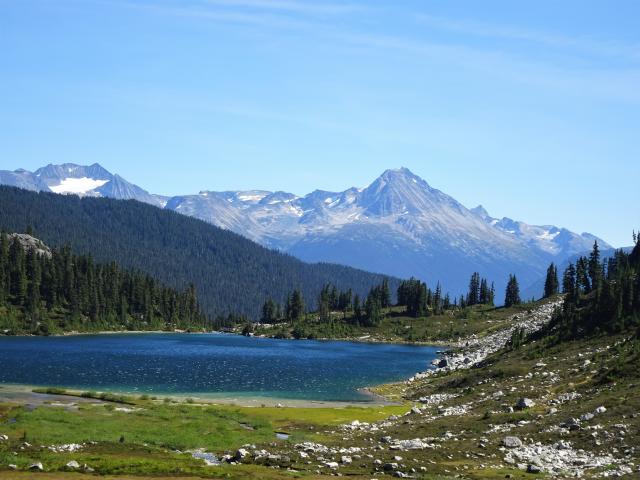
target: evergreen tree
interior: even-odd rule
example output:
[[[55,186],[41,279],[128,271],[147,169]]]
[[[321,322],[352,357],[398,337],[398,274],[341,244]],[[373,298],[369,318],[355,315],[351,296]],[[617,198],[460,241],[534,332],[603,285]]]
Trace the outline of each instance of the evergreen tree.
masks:
[[[586,258],[580,257],[576,263],[576,291],[579,295],[580,293],[586,294],[591,291],[591,285],[588,272],[588,262]]]
[[[544,289],[544,298],[550,297],[558,293],[559,289],[559,285],[558,278],[557,269],[553,261],[548,268],[547,271]]]
[[[574,302],[577,296],[576,275],[576,270],[574,264],[570,263],[564,273],[563,278],[563,293]]]
[[[354,298],[353,306],[354,312],[354,317],[357,323],[361,320],[362,316],[362,309],[360,297],[357,293]]]
[[[427,314],[427,311],[429,295],[426,284],[412,277],[411,279],[402,281],[398,289],[398,306],[406,306],[408,314],[417,317],[423,316]]]
[[[382,308],[387,308],[391,306],[391,294],[389,286],[389,282],[386,277],[381,284],[380,301]]]
[[[303,316],[305,312],[305,308],[304,299],[300,290],[296,288],[291,295],[287,307],[287,319],[291,322],[300,320]]]
[[[470,306],[480,303],[480,291],[481,283],[480,276],[478,272],[474,272],[471,277],[469,284],[469,288],[466,300],[466,304]]]
[[[515,275],[510,275],[505,294],[505,307],[508,308],[515,305],[519,305],[521,302],[519,290],[519,286]]]
[[[367,326],[375,326],[379,324],[382,318],[381,306],[379,297],[375,293],[368,296],[365,302],[365,318]]]
[[[279,316],[278,307],[276,303],[273,299],[269,298],[264,304],[262,310],[261,323],[271,324],[277,322]]]
[[[591,287],[592,289],[597,291],[600,289],[602,277],[602,266],[600,262],[600,256],[599,247],[597,241],[595,241],[588,262],[588,271]]]

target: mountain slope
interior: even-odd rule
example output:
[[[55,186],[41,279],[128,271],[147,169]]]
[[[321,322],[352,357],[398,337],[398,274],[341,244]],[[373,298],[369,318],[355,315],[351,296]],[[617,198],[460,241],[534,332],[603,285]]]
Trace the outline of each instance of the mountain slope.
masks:
[[[70,244],[75,251],[81,254],[90,254],[99,262],[115,261],[125,267],[139,269],[176,288],[183,289],[191,282],[195,284],[200,302],[205,312],[211,315],[234,313],[243,313],[256,318],[265,299],[271,297],[280,302],[295,288],[301,288],[309,306],[314,307],[316,297],[325,283],[331,282],[341,289],[353,288],[354,292],[365,295],[371,287],[381,282],[385,276],[370,273],[343,266],[326,264],[307,264],[288,255],[267,249],[236,234],[215,227],[199,220],[138,202],[33,192],[9,187],[0,187],[0,229],[22,232],[31,226],[37,236],[51,246]],[[391,287],[394,292],[398,282],[391,278]]]

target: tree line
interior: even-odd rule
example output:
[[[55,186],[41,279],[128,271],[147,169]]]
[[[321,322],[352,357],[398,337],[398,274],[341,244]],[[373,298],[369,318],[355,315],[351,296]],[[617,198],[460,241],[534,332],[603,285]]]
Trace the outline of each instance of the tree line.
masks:
[[[391,290],[388,279],[384,279],[381,283],[371,288],[363,301],[359,294],[354,294],[352,289],[341,290],[331,283],[324,285],[317,298],[315,314],[320,321],[333,320],[332,313],[340,312],[344,321],[357,325],[370,327],[378,325],[384,317],[383,310],[393,306],[403,307],[406,314],[413,317],[425,317],[477,305],[494,305],[495,297],[495,285],[475,271],[470,278],[468,293],[452,301],[449,293],[443,293],[439,281],[433,291],[426,283],[413,277],[400,282],[396,291],[396,303],[392,303]],[[268,298],[263,304],[260,322],[267,324],[282,322],[294,323],[303,319],[308,312],[304,297],[300,289],[294,289],[286,298],[286,302],[283,307],[272,298]],[[518,281],[515,275],[510,275],[505,294],[505,308],[521,304]]]
[[[599,247],[595,241],[592,251],[588,257],[582,256],[574,263],[569,264],[562,277],[562,290],[565,296],[562,308],[554,318],[552,325],[557,328],[560,338],[573,338],[600,332],[615,333],[635,329],[638,336],[640,324],[640,239],[634,232],[633,237],[634,247],[630,253],[619,250],[604,262],[601,258]]]
[[[200,309],[193,284],[181,293],[166,286],[146,274],[123,270],[115,263],[95,263],[93,257],[86,255],[74,255],[69,246],[51,250],[41,250],[23,245],[16,236],[2,232],[0,236],[0,307],[5,311],[0,317],[1,328],[9,333],[23,333],[46,334],[69,330],[89,331],[119,329],[134,330],[203,328],[207,323],[207,318]]]

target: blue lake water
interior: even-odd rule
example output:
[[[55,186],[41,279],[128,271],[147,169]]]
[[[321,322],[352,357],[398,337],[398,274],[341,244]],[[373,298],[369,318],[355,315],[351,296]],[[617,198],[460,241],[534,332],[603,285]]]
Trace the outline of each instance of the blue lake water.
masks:
[[[327,401],[367,401],[369,397],[357,390],[364,387],[403,379],[427,368],[436,355],[436,347],[404,345],[357,343],[333,341],[296,341],[267,339],[215,334],[149,334],[84,335],[61,337],[0,337],[0,383],[66,387],[71,388],[166,394],[183,394],[221,396],[254,396]]]

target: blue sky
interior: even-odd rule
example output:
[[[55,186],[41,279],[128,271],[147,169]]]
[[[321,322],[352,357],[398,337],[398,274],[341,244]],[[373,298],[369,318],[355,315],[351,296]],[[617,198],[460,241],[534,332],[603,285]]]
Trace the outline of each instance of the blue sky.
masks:
[[[155,193],[180,194],[208,190],[262,188],[303,194],[315,189],[338,190],[367,184],[387,168],[405,166],[471,208],[481,202],[491,214],[596,233],[616,246],[629,245],[631,230],[640,226],[640,4],[636,1],[473,1],[165,0],[0,0],[0,169],[36,168],[48,163],[74,162],[86,164],[96,162]]]

